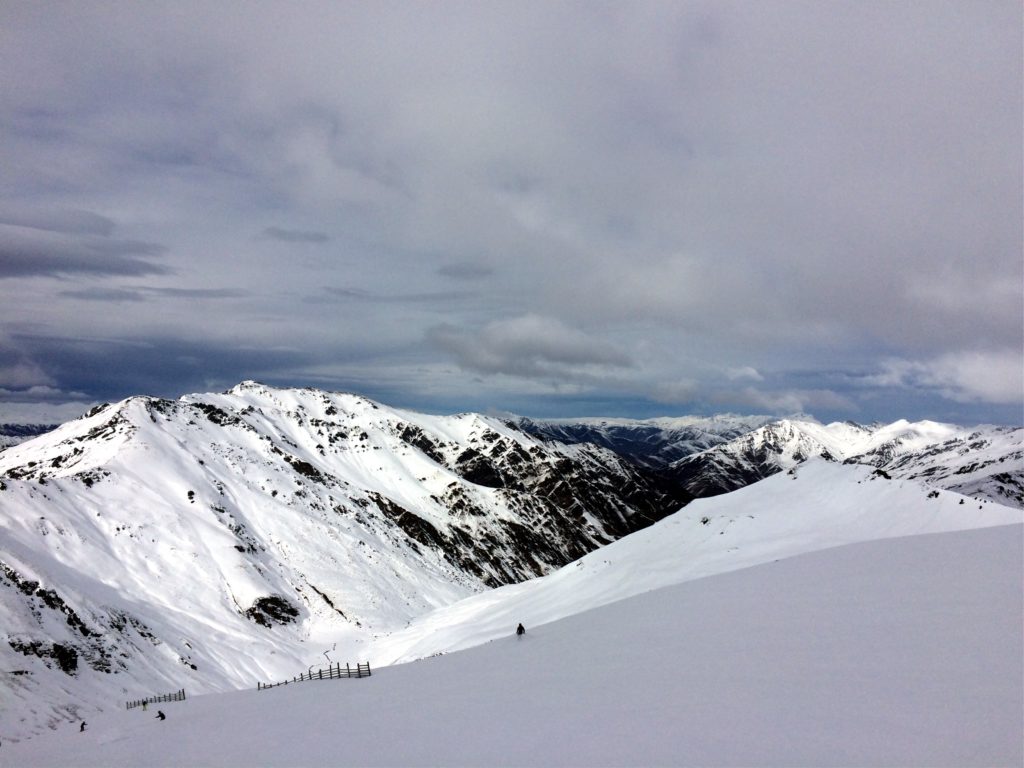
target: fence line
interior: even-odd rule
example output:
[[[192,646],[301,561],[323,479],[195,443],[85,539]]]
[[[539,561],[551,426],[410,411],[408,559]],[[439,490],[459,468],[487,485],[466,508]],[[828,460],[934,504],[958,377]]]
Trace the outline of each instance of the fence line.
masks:
[[[166,694],[148,697],[148,698],[131,701],[126,702],[126,709],[130,710],[132,708],[152,703],[159,703],[171,701],[183,701],[186,697],[184,688],[171,694]]]
[[[266,683],[258,682],[257,689],[263,690],[295,682],[302,682],[316,680],[347,678],[359,678],[371,676],[370,663],[359,663],[353,668],[348,662],[343,668],[339,662],[317,670],[304,673],[291,679],[275,683]]]

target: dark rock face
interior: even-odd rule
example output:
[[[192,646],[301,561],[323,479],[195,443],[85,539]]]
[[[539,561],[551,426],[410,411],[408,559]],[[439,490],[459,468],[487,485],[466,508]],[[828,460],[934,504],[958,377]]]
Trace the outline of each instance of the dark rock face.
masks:
[[[456,461],[455,470],[462,478],[474,484],[492,488],[504,488],[506,484],[501,473],[489,457],[472,448],[468,448],[460,454]]]
[[[433,440],[424,433],[422,429],[411,424],[405,424],[399,431],[399,436],[406,442],[421,451],[432,460],[439,464],[443,464],[445,460],[440,446]]]
[[[53,663],[66,674],[73,674],[78,670],[80,658],[92,669],[108,673],[124,666],[115,666],[115,649],[117,641],[104,630],[117,629],[115,615],[102,617],[111,621],[106,625],[89,626],[55,589],[42,587],[38,581],[25,578],[9,565],[0,560],[0,588],[12,589],[19,597],[18,603],[37,623],[32,635],[11,636],[7,644],[14,650],[27,656],[35,656],[45,661],[49,667]],[[53,633],[54,618],[63,620],[64,631]],[[40,639],[38,635],[47,633],[46,639]],[[132,624],[145,626],[129,618]]]
[[[65,615],[67,625],[83,636],[88,637],[94,634],[85,624],[75,611],[69,607],[55,590],[41,588],[38,582],[22,578],[13,568],[0,561],[0,573],[2,577],[11,583],[25,596],[37,598],[46,608]]]
[[[268,596],[257,599],[250,608],[245,611],[244,615],[251,620],[268,628],[278,625],[293,623],[299,615],[299,610],[281,596]]]
[[[548,573],[616,539],[647,526],[680,509],[690,498],[645,470],[597,447],[581,446],[567,456],[563,446],[525,446],[515,440],[488,430],[455,456],[450,468],[470,484],[495,490],[502,506],[515,513],[515,519],[495,520],[464,485],[453,483],[439,500],[447,505],[455,518],[447,534],[438,533],[433,540],[451,562],[481,578],[489,586],[497,586]]]
[[[12,638],[9,642],[10,647],[14,650],[27,656],[37,656],[49,665],[51,659],[60,670],[69,675],[73,675],[78,670],[78,653],[76,649],[70,646],[57,643],[51,643],[43,641],[24,641]]]

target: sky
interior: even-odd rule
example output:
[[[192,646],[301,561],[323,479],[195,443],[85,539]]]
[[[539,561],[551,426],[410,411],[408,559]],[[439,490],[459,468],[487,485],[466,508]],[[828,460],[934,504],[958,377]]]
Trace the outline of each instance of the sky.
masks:
[[[1018,2],[435,2],[10,2],[0,8],[0,421],[62,421],[103,400],[226,389],[244,379],[356,392],[394,405],[438,412],[477,411],[560,417],[804,412],[823,419],[1023,423],[1024,305],[1021,9]]]

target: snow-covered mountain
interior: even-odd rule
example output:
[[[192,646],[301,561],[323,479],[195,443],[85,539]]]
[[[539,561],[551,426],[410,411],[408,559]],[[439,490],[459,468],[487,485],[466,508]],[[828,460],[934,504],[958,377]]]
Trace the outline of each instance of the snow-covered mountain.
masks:
[[[534,420],[519,418],[515,423],[534,436],[575,444],[589,443],[603,446],[650,470],[663,488],[684,496],[703,497],[732,491],[799,464],[811,456],[868,464],[895,476],[919,479],[936,487],[959,490],[969,495],[1024,507],[1024,428],[980,426],[970,428],[927,421],[863,425],[852,422],[839,422],[823,425],[807,415],[781,419],[771,417],[726,415],[711,417],[687,417],[634,420],[622,419]]]
[[[13,695],[4,699],[31,722],[56,721],[86,704],[184,687],[197,692],[249,686],[309,666],[309,642],[360,638],[402,627],[414,616],[491,587],[546,574],[677,509],[680,503],[653,487],[632,465],[599,447],[542,442],[495,419],[472,414],[442,417],[391,409],[358,396],[310,390],[280,390],[247,381],[225,394],[188,395],[177,401],[138,397],[102,407],[43,436],[0,452],[0,664]]]
[[[711,417],[684,416],[637,420],[617,418],[565,419],[537,419],[519,418],[516,423],[527,432],[536,436],[571,444],[590,443],[605,447],[643,466],[655,469],[663,468],[684,457],[732,440],[773,421],[774,417],[725,414]]]
[[[927,421],[912,423],[902,420],[886,425],[860,425],[849,421],[823,425],[813,421],[785,419],[762,426],[736,438],[673,462],[669,470],[686,491],[698,498],[733,491],[776,473],[790,469],[812,457],[869,465],[892,477],[917,479],[932,487],[958,491],[976,497],[1024,508],[1024,428],[985,426],[969,428]]]

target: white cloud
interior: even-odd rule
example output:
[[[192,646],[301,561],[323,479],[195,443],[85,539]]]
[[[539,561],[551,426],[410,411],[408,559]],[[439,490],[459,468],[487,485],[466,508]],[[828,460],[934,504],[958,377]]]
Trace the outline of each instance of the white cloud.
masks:
[[[759,382],[764,380],[764,377],[754,368],[750,366],[744,366],[731,368],[726,371],[726,375],[729,380],[750,380]]]
[[[711,393],[709,398],[712,403],[734,407],[742,407],[749,408],[756,412],[766,412],[781,415],[807,413],[820,409],[824,410],[852,412],[858,410],[858,406],[848,397],[829,389],[790,389],[775,391],[764,391],[749,386],[740,390],[717,390]]]
[[[1017,350],[971,351],[953,352],[925,361],[911,361],[900,359],[891,359],[884,361],[881,372],[864,378],[863,383],[873,386],[889,387],[893,386],[937,391],[945,397],[961,402],[984,402],[1002,404],[1012,404],[1024,401],[1024,355]]]

